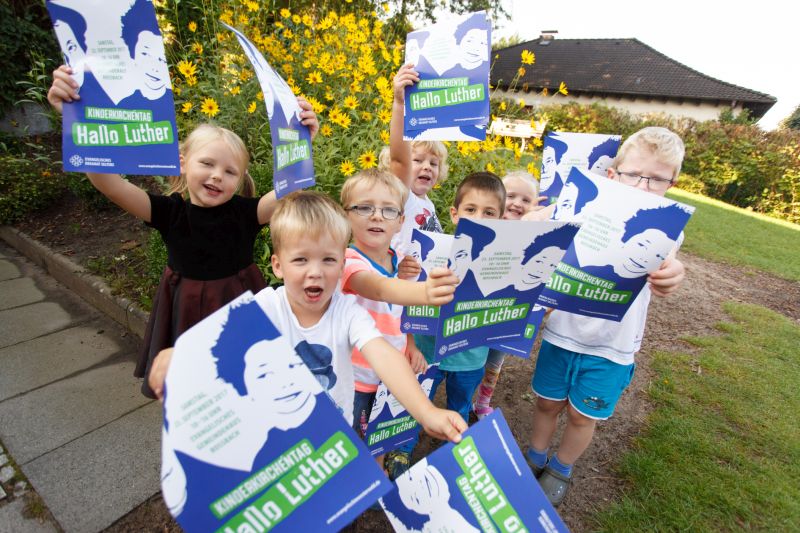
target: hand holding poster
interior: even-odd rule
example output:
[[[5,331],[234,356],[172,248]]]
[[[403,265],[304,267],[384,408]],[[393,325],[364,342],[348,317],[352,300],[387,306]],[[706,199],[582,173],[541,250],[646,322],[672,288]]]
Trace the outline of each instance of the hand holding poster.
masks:
[[[693,212],[694,208],[618,182],[573,168],[558,200],[555,216],[583,220],[582,227],[539,298],[540,304],[577,314],[620,321],[647,282],[647,274],[657,270],[677,243],[682,231]]]
[[[278,198],[298,189],[310,187],[315,184],[311,139],[309,128],[301,123],[300,115],[302,111],[290,87],[270,65],[255,45],[240,32],[224,23],[220,23],[234,33],[253,67],[262,90],[269,120],[273,150],[273,188]]]
[[[540,205],[548,205],[553,203],[559,195],[572,167],[588,170],[596,174],[605,176],[607,169],[617,153],[620,143],[621,137],[616,135],[558,132],[552,132],[545,137],[543,148],[540,187],[540,196],[548,196]]]
[[[162,452],[162,487],[165,503],[184,529],[194,531],[338,531],[389,489],[386,478],[299,356],[290,347],[248,292],[184,333],[177,341],[166,382]]]
[[[179,172],[179,151],[172,88],[162,40],[152,3],[146,0],[59,0],[46,3],[66,63],[72,70],[72,77],[78,85],[79,100],[63,103],[62,142],[63,163],[65,171],[151,175],[173,175]]]
[[[548,501],[526,463],[500,410],[496,409],[493,413],[469,428],[458,445],[448,443],[414,465],[409,471],[397,478],[395,488],[380,500],[392,526],[396,532],[447,532],[460,533],[484,531],[515,531],[568,532],[567,528]]]
[[[408,140],[483,140],[490,116],[488,87],[490,62],[491,24],[485,11],[464,15],[409,33],[406,42],[406,64],[413,63],[421,81],[405,90],[404,137]]]
[[[427,279],[427,272],[437,267],[446,267],[453,241],[453,236],[444,234],[413,229],[410,244],[410,255],[420,263],[422,270],[418,280],[423,281]],[[429,335],[435,335],[440,309],[435,306],[406,306],[403,311],[401,322],[401,330],[405,333],[409,333]]]

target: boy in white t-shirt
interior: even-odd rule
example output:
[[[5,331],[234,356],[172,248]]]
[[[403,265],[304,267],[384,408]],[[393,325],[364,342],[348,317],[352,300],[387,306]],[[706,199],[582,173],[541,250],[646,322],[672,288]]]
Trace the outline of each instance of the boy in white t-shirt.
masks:
[[[285,282],[279,289],[266,288],[258,293],[255,299],[327,391],[348,422],[352,423],[354,383],[351,355],[353,348],[357,347],[387,387],[428,433],[435,437],[457,442],[467,425],[457,413],[435,407],[423,392],[403,354],[389,344],[376,328],[370,315],[357,304],[354,296],[342,294],[338,286],[343,271],[345,250],[350,240],[350,227],[342,208],[325,195],[312,191],[296,191],[281,199],[272,217],[270,226],[273,245],[272,267],[276,275]],[[161,396],[172,349],[161,352],[155,361],[149,379],[154,391]]]

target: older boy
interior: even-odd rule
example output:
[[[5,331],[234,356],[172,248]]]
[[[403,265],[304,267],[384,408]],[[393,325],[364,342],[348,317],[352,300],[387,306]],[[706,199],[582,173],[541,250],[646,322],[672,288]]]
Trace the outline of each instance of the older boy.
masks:
[[[538,398],[534,410],[534,426],[526,453],[527,459],[553,506],[562,502],[569,487],[574,463],[583,453],[591,441],[597,420],[610,418],[620,396],[631,380],[634,369],[634,355],[640,348],[651,293],[663,297],[675,291],[683,280],[684,268],[673,251],[658,270],[648,276],[649,287],[642,290],[620,323],[553,310],[543,330],[543,339],[531,385]],[[627,139],[607,172],[609,178],[660,196],[664,195],[678,178],[684,154],[684,144],[676,134],[664,128],[649,127],[636,132]],[[557,452],[548,459],[548,447],[555,431],[559,412],[567,410],[567,423]]]

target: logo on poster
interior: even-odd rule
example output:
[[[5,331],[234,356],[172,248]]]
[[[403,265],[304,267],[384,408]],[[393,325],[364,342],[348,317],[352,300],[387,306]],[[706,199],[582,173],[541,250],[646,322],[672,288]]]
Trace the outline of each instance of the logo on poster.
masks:
[[[84,161],[82,157],[81,156],[76,154],[76,155],[71,156],[69,160],[72,165],[78,167],[82,165],[83,165]]]

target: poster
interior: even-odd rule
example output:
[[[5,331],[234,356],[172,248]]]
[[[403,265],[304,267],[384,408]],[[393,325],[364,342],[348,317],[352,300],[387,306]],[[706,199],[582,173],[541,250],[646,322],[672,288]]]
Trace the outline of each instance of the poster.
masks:
[[[172,88],[163,44],[152,2],[145,0],[59,0],[46,3],[65,62],[73,71],[73,79],[78,83],[80,99],[63,105],[62,136],[62,156],[65,171],[150,175],[178,175],[180,166],[178,140]]]
[[[299,356],[290,347],[248,292],[203,320],[178,338],[166,382],[162,442],[162,492],[166,506],[184,529],[191,532],[218,531],[339,531],[390,488],[383,473]]]
[[[394,489],[380,500],[392,526],[396,532],[443,532],[464,533],[484,531],[517,532],[568,532],[567,528],[547,499],[529,468],[499,408],[469,428],[458,445],[448,443],[418,462],[396,480]]]
[[[446,267],[453,241],[453,236],[444,234],[415,229],[412,230],[408,253],[420,263],[422,271],[417,281],[423,281],[427,279],[427,272],[437,267]],[[405,333],[435,335],[440,310],[438,306],[421,305],[419,306],[406,306],[403,311],[401,322],[401,330]]]
[[[484,140],[490,116],[489,101],[489,81],[491,42],[491,23],[484,10],[455,17],[407,34],[405,64],[413,63],[421,81],[405,89],[404,136],[405,140],[442,140],[461,141]]]
[[[449,260],[449,267],[460,279],[452,301],[441,307],[436,333],[435,361],[442,360],[451,354],[477,347],[522,340],[528,331],[529,315],[547,281],[569,246],[579,227],[576,223],[556,221],[474,220],[463,218],[458,221]]]
[[[539,298],[540,304],[576,314],[621,321],[633,301],[644,286],[649,273],[657,270],[677,243],[683,229],[695,208],[573,167],[556,203],[555,219],[583,220],[582,227]]]
[[[254,70],[262,91],[269,121],[273,150],[273,187],[277,197],[280,198],[293,191],[315,185],[315,179],[312,155],[312,144],[309,128],[301,124],[300,117],[301,109],[290,87],[269,64],[257,47],[240,32],[222,22],[220,23],[235,34]]]
[[[548,205],[555,202],[570,171],[573,166],[604,176],[607,169],[616,155],[620,144],[621,136],[614,135],[562,132],[551,132],[546,137],[543,144],[542,163],[540,178],[540,195],[548,198],[542,201],[540,205]]]
[[[539,305],[534,305],[528,316],[528,321],[521,339],[509,341],[501,341],[497,343],[489,344],[490,348],[502,351],[507,354],[517,356],[525,359],[529,359],[532,350],[542,322],[546,313],[546,309]]]
[[[381,383],[378,388],[368,424],[365,439],[368,447],[373,456],[379,456],[396,449],[406,442],[412,440],[420,430],[419,424],[387,389],[385,384]],[[441,373],[437,364],[429,365],[425,372],[417,374],[417,379],[424,393],[430,398],[432,386]]]

